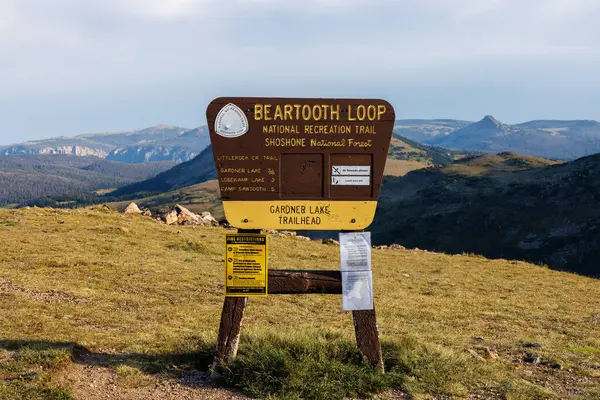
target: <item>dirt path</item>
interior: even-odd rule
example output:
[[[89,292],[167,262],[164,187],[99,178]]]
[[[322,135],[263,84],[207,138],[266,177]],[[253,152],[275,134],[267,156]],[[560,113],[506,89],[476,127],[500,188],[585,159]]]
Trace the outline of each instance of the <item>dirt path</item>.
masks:
[[[121,378],[113,369],[76,363],[67,368],[57,380],[58,384],[71,388],[74,400],[151,400],[155,399],[168,400],[202,400],[206,399],[223,400],[241,400],[249,398],[230,390],[221,388],[217,388],[207,381],[207,374],[199,372],[184,373],[181,379],[177,379],[164,376],[143,375],[133,378]]]

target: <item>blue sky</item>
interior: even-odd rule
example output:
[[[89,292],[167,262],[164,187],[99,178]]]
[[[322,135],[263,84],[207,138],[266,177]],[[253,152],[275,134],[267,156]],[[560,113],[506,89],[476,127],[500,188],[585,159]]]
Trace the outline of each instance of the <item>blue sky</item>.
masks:
[[[136,129],[159,124],[193,127],[205,124],[205,106],[217,96],[346,97],[383,97],[393,104],[398,118],[451,118],[477,120],[488,113],[509,124],[534,119],[600,119],[600,0],[137,0],[0,0],[0,145],[61,135]]]

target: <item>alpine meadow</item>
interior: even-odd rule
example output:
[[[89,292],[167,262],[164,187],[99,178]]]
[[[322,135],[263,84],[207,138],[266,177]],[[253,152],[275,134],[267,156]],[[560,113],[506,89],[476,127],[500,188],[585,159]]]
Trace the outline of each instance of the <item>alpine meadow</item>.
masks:
[[[0,400],[600,400],[600,0],[52,0],[0,0]]]

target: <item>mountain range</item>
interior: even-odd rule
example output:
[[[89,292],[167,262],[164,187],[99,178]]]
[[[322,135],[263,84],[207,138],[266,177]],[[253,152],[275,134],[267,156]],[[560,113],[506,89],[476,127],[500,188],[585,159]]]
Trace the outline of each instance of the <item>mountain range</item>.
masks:
[[[537,120],[515,125],[504,124],[493,117],[489,115],[479,121],[471,123],[467,121],[453,120],[397,120],[393,131],[408,138],[425,144],[454,149],[481,151],[490,153],[507,152],[514,152],[552,159],[565,160],[571,160],[600,152],[600,123],[596,121],[584,120],[565,121],[553,120]]]
[[[133,131],[110,133],[84,134],[73,137],[61,137],[35,141],[30,141],[0,148],[0,155],[47,155],[62,154],[82,156],[95,156],[111,161],[130,163],[139,163],[157,161],[166,161],[183,162],[192,159],[208,146],[210,140],[206,127],[192,129],[163,125],[159,125],[154,127]]]
[[[514,125],[505,124],[489,115],[476,122],[447,119],[411,119],[397,120],[393,129],[397,135],[421,144],[460,151],[475,151],[493,153],[509,151],[552,159],[571,160],[600,152],[600,122],[588,120],[561,121],[557,120],[536,120]],[[134,131],[111,133],[85,134],[73,137],[61,137],[0,147],[0,155],[55,154],[69,154],[83,156],[95,156],[109,160],[130,163],[138,163],[152,161],[174,161],[179,163],[191,160],[210,144],[207,126],[192,129],[163,125]]]

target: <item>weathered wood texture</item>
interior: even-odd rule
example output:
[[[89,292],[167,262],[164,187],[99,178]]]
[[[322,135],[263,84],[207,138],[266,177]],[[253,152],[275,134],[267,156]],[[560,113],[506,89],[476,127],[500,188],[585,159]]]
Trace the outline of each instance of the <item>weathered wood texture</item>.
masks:
[[[313,293],[330,294],[342,294],[341,275],[340,271],[317,271],[295,270],[269,270],[268,275],[269,282],[268,287],[268,294],[309,294]]]
[[[357,344],[359,351],[363,357],[365,359],[372,365],[383,372],[384,368],[382,352],[379,336],[375,309],[371,310],[352,311],[353,317]]]
[[[247,297],[226,297],[224,303],[221,318],[216,350],[215,361],[215,365],[234,359],[237,353],[241,332],[243,318],[248,299]]]

